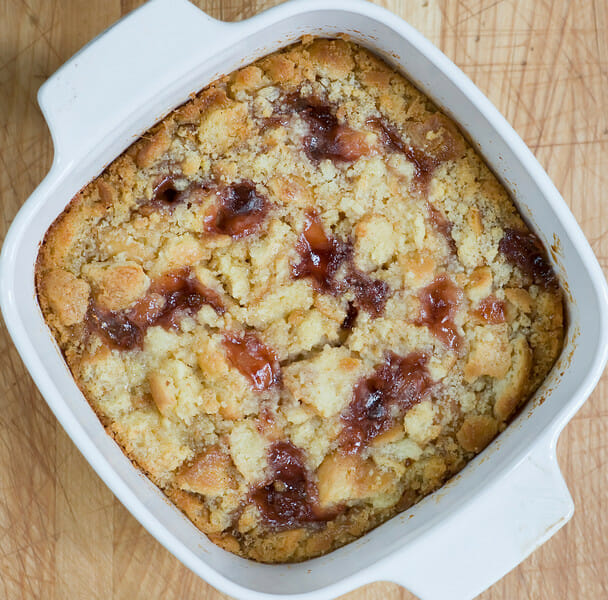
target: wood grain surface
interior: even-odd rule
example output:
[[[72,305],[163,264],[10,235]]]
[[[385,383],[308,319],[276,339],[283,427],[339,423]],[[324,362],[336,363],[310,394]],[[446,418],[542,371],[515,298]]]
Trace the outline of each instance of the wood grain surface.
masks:
[[[408,20],[459,65],[498,107],[541,161],[572,209],[606,272],[608,263],[608,2],[604,0],[386,0],[378,2]],[[5,329],[0,322],[0,599],[111,599],[216,600],[226,598],[188,571],[147,533],[120,504],[90,468],[53,417],[27,373]],[[16,212],[50,168],[53,151],[49,133],[36,103],[36,90],[57,68],[88,41],[141,2],[137,0],[0,0],[0,242]],[[557,454],[577,509],[571,522],[511,573],[481,596],[484,600],[541,599],[608,599],[608,378],[606,374],[592,396],[562,434]],[[227,20],[241,20],[280,2],[273,0],[197,0],[197,4],[213,16]],[[413,596],[394,584],[376,583],[346,595],[347,600],[409,599]]]

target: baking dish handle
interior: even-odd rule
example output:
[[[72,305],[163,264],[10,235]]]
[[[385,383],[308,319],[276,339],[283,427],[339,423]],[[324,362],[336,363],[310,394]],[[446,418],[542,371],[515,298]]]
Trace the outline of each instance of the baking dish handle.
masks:
[[[70,163],[75,160],[80,160],[101,141],[110,139],[117,127],[129,119],[133,121],[132,107],[152,106],[161,112],[161,100],[154,92],[154,82],[158,80],[159,74],[171,73],[176,79],[187,74],[200,59],[202,49],[224,47],[232,33],[238,26],[213,19],[186,0],[151,0],[103,32],[65,63],[38,91],[38,101],[50,129],[55,149],[55,163]]]
[[[454,514],[451,519],[432,529],[398,553],[383,566],[381,579],[395,582],[406,588],[423,600],[467,600],[472,599],[516,566],[527,556],[548,539],[571,518],[574,508],[572,500],[559,468],[555,452],[555,444],[552,440],[541,444],[504,478],[500,480]]]

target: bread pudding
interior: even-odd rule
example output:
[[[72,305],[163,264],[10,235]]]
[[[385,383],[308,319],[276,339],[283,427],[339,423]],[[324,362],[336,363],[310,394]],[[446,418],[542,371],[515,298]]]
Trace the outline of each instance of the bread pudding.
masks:
[[[154,126],[74,197],[46,234],[37,260],[36,283],[41,309],[84,396],[123,451],[213,542],[234,553],[265,563],[298,561],[324,554],[357,538],[441,486],[489,443],[544,380],[561,351],[564,333],[562,292],[540,240],[526,226],[506,191],[450,119],[407,80],[367,50],[348,41],[307,38],[216,81]]]

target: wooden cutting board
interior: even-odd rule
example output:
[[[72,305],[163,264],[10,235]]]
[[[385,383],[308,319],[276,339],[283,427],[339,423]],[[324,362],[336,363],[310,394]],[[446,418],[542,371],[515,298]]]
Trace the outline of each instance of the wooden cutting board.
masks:
[[[408,20],[459,65],[501,110],[544,165],[580,222],[605,271],[608,267],[608,4],[604,0],[386,0],[378,2]],[[60,428],[31,381],[4,327],[0,322],[0,599],[123,599],[146,598],[214,600],[226,598],[188,571],[139,525],[104,486]],[[0,0],[0,240],[18,209],[49,169],[52,157],[52,141],[36,103],[36,90],[64,61],[106,27],[142,2],[135,0]],[[608,378],[606,374],[590,399],[562,434],[557,454],[577,509],[571,522],[515,570],[481,596],[484,600],[513,599],[608,599]],[[246,18],[279,2],[275,0],[197,0],[197,4],[213,16],[227,21]],[[350,600],[413,598],[394,584],[377,583],[344,596]]]

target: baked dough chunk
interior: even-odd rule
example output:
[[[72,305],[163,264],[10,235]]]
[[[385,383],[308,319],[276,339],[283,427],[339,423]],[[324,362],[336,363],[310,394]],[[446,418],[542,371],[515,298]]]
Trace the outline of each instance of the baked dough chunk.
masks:
[[[543,247],[519,215],[507,193],[452,122],[403,77],[370,52],[346,40],[305,39],[216,81],[162,120],[80,191],[50,228],[38,255],[36,282],[41,309],[82,392],[121,448],[212,541],[231,552],[263,562],[301,561],[346,544],[434,491],[488,445],[544,380],[561,351],[564,330],[562,294]]]

